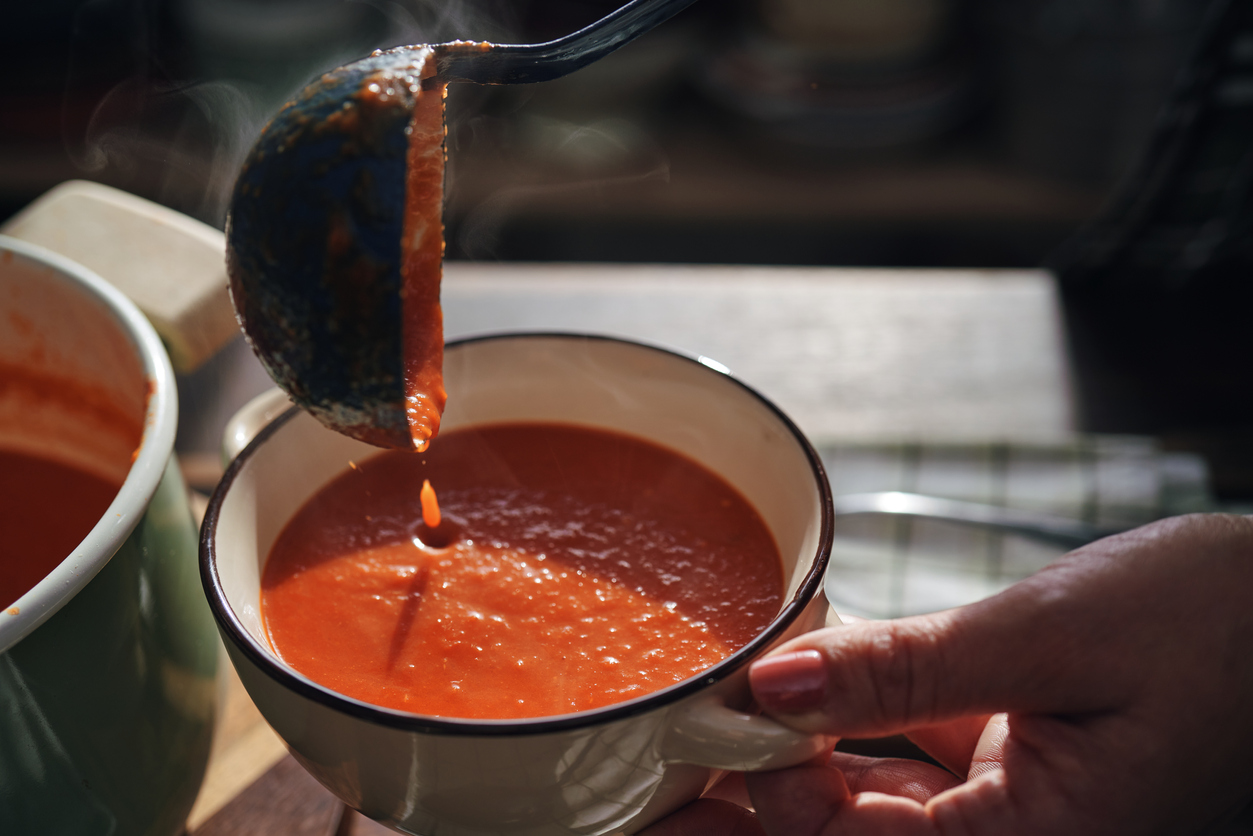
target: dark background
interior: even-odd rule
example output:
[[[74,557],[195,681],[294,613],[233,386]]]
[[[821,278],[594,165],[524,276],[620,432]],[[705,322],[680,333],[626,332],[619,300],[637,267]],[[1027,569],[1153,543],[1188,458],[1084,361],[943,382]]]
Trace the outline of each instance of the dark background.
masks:
[[[509,88],[453,87],[450,93],[449,256],[454,258],[908,266],[1034,266],[1076,227],[1096,214],[1143,147],[1156,113],[1197,29],[1205,3],[1187,0],[707,0],[602,63],[553,83]],[[458,4],[401,0],[49,0],[7,6],[0,23],[0,214],[6,216],[61,179],[83,176],[116,185],[219,225],[236,164],[269,113],[314,74],[382,46],[463,38],[531,42],[563,35],[614,9],[618,0],[480,0]]]
[[[670,262],[920,267],[1056,267],[1061,275],[1085,430],[1157,434],[1167,445],[1206,453],[1221,496],[1253,497],[1253,342],[1250,240],[1243,207],[1253,187],[1253,34],[1241,35],[1249,0],[705,0],[645,37],[583,71],[543,85],[491,88],[456,84],[450,89],[446,234],[449,258],[484,260]],[[268,116],[315,74],[384,46],[458,39],[535,42],[566,34],[606,14],[619,0],[475,0],[463,3],[372,0],[45,0],[10,4],[0,14],[0,220],[60,181],[80,176],[118,186],[220,226],[237,165]],[[1207,13],[1231,16],[1230,36],[1208,48],[1225,60],[1223,84],[1181,94]],[[1230,118],[1188,121],[1189,108],[1224,97]],[[1163,104],[1173,101],[1179,148],[1161,140]]]

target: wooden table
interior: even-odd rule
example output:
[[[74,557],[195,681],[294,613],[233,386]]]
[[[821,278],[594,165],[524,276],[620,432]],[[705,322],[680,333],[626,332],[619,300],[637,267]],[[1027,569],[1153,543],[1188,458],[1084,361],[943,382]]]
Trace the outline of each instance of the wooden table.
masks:
[[[925,270],[607,265],[504,265],[452,263],[447,266],[443,296],[448,337],[505,330],[559,330],[616,334],[711,357],[774,400],[815,440],[1042,441],[1059,439],[1073,430],[1073,415],[1060,301],[1051,275],[1035,270]]]
[[[191,836],[372,836],[394,832],[346,808],[297,764],[252,704],[224,654],[221,661],[224,686],[217,731],[206,777],[186,825]]]
[[[1058,297],[1050,275],[1036,271],[933,271],[651,266],[449,264],[443,294],[449,338],[505,330],[558,330],[615,334],[667,346],[720,361],[781,406],[815,440],[1057,440],[1072,431],[1072,410]],[[226,686],[218,733],[203,789],[187,824],[191,836],[296,836],[356,836],[390,831],[344,809],[295,764],[252,705],[224,658]]]

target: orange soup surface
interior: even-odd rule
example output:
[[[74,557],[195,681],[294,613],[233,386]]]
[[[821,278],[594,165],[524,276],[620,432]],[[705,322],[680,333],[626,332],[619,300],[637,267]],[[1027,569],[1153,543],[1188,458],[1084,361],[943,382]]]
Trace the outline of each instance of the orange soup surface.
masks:
[[[274,650],[292,667],[330,689],[373,704],[428,715],[489,719],[547,716],[591,709],[643,695],[698,674],[749,642],[782,608],[782,571],[778,548],[757,512],[727,483],[694,462],[650,443],[614,433],[555,424],[503,424],[448,432],[424,454],[390,451],[355,464],[312,497],[282,531],[269,555],[262,577],[262,613]],[[425,479],[437,489],[443,520],[434,534],[423,525],[419,494]],[[455,535],[446,547],[424,546],[451,532]]]
[[[78,545],[104,513],[121,486],[82,470],[51,460],[14,451],[0,450],[0,608],[9,606],[48,574]]]

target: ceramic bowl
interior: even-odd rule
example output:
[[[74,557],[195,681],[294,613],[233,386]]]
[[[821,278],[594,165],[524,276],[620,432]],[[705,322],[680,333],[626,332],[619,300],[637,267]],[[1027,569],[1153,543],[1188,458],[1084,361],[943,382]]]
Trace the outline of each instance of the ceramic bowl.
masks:
[[[0,447],[55,459],[121,483],[120,491],[83,541],[34,587],[0,611],[0,833],[173,835],[181,831],[204,774],[213,725],[218,642],[195,575],[195,529],[173,453],[178,404],[168,356],[147,320],[123,295],[83,267],[41,248],[0,235]],[[85,389],[53,384],[71,380]],[[88,400],[66,392],[92,392]],[[0,559],[14,558],[0,546]]]
[[[558,421],[624,432],[680,452],[724,477],[756,507],[775,537],[784,562],[785,602],[777,617],[749,644],[700,675],[643,697],[586,712],[522,720],[468,720],[416,715],[369,705],[324,688],[285,665],[271,650],[259,612],[261,571],[270,547],[287,521],[327,481],[377,450],[331,430],[294,408],[265,427],[234,460],[211,501],[202,531],[200,568],[209,600],[232,661],[255,704],[302,764],[346,804],[396,829],[413,834],[597,834],[634,830],[700,795],[716,769],[766,769],[799,763],[820,751],[827,741],[797,733],[748,713],[747,665],[781,641],[822,625],[828,609],[820,586],[831,543],[831,496],[819,458],[795,426],[766,400],[712,363],[621,340],[570,335],[512,335],[449,343],[444,368],[449,398],[441,429],[514,421]],[[272,404],[262,401],[228,428],[228,447],[248,438]]]

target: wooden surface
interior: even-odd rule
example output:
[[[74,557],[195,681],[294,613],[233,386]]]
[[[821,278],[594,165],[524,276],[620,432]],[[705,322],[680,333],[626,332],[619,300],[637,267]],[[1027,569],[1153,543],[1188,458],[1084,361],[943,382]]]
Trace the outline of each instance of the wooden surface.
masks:
[[[1066,356],[1055,287],[1049,275],[1036,271],[932,271],[580,265],[505,265],[449,263],[443,293],[448,337],[506,330],[568,330],[625,336],[713,358],[774,400],[815,440],[1048,440],[1064,437],[1072,428]],[[251,703],[224,657],[225,686],[219,727],[205,782],[188,822],[189,836],[375,836],[388,830],[344,809],[298,767]],[[214,453],[183,457],[189,483],[208,490],[217,476]],[[255,392],[239,391],[241,403]]]
[[[1050,274],[1035,270],[933,270],[581,264],[516,264],[447,262],[442,297],[448,339],[499,331],[557,330],[625,336],[714,359],[776,402],[816,441],[1052,441],[1073,429],[1069,370],[1058,291]],[[241,338],[194,376],[180,379],[180,448],[216,455],[223,426],[235,409],[273,385]]]
[[[188,821],[189,832],[199,833],[201,826],[287,755],[286,750],[279,738],[264,721],[246,693],[223,651],[220,658],[222,693],[219,700],[220,709],[214,743],[206,776]]]
[[[442,292],[448,338],[506,330],[564,330],[625,336],[713,358],[774,401],[814,440],[1055,441],[1074,429],[1067,358],[1058,292],[1050,273],[1031,270],[931,270],[605,265],[479,264],[448,263]]]
[[[318,783],[287,753],[286,749],[255,708],[223,653],[221,713],[206,777],[187,823],[188,836],[380,836],[394,832],[348,809]]]

